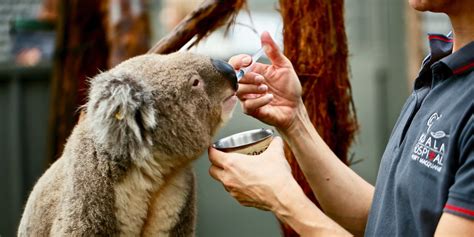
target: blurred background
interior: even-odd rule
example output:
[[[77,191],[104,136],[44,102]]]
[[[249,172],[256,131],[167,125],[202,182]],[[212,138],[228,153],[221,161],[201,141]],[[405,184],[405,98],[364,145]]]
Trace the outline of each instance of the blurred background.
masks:
[[[14,236],[27,197],[37,179],[51,163],[48,145],[55,133],[51,128],[51,108],[54,103],[52,95],[56,84],[53,84],[55,46],[58,39],[53,20],[58,16],[48,11],[42,0],[0,0],[0,109],[0,213],[0,236]],[[353,95],[360,129],[350,152],[355,162],[351,167],[369,182],[375,184],[380,158],[399,112],[412,87],[412,83],[422,59],[428,52],[426,32],[434,32],[447,34],[451,28],[446,15],[429,13],[416,13],[406,4],[407,0],[345,0],[346,33],[348,37],[350,73]],[[271,213],[241,206],[226,193],[222,186],[208,176],[209,162],[205,153],[195,164],[198,180],[198,214],[197,236],[279,236],[280,232],[277,221]],[[237,17],[235,26],[225,35],[222,28],[190,50],[226,60],[235,54],[256,52],[260,48],[259,34],[267,29],[281,45],[281,33],[282,25],[277,0],[247,0],[249,12],[242,11]],[[148,17],[151,31],[149,43],[153,44],[170,31],[182,18],[199,4],[200,0],[148,0],[139,11]],[[252,128],[269,127],[245,115],[238,107],[228,125],[221,130],[215,139]],[[111,5],[119,3],[111,0]],[[112,19],[115,10],[111,9]]]

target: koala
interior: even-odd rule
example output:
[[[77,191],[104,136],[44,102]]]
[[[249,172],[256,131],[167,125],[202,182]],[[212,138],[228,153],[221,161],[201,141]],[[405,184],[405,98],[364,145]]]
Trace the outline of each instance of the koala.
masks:
[[[167,55],[142,55],[125,61],[108,71],[99,74],[91,79],[87,104],[83,108],[86,112],[82,121],[77,124],[67,142],[62,156],[43,174],[34,187],[28,199],[18,230],[18,236],[193,236],[195,231],[196,206],[195,177],[190,163],[200,156],[212,142],[212,138],[220,126],[229,119],[237,100],[235,95],[238,84],[233,68],[227,63],[204,56],[188,53],[174,53]]]

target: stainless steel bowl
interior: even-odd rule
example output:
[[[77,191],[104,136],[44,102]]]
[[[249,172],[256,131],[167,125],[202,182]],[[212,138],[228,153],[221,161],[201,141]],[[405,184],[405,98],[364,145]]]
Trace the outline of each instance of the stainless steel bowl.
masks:
[[[274,132],[272,129],[266,129],[263,128],[259,129],[250,130],[239,133],[234,134],[230,136],[220,139],[213,144],[213,147],[220,150],[230,149],[242,147],[253,144],[257,143],[271,136],[273,136]]]

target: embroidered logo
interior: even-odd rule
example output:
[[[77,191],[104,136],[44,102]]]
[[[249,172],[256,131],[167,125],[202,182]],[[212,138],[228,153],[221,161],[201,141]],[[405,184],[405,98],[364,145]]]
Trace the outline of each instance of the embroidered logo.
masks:
[[[426,129],[421,135],[417,141],[417,143],[414,147],[413,152],[411,156],[412,160],[417,161],[421,164],[425,166],[438,172],[442,170],[443,165],[443,161],[444,155],[446,151],[446,141],[448,137],[449,139],[449,134],[441,130],[437,131],[432,131],[432,126],[443,117],[437,113],[433,113],[428,120],[426,124]]]

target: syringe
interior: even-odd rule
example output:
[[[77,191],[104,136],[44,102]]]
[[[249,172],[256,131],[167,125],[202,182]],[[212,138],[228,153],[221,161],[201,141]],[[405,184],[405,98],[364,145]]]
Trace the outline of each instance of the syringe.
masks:
[[[249,66],[242,68],[238,71],[236,71],[237,80],[240,81],[240,80],[248,71],[252,70],[255,65],[255,64],[260,57],[264,54],[265,48],[266,47],[261,47],[256,53],[252,55],[252,62]]]

